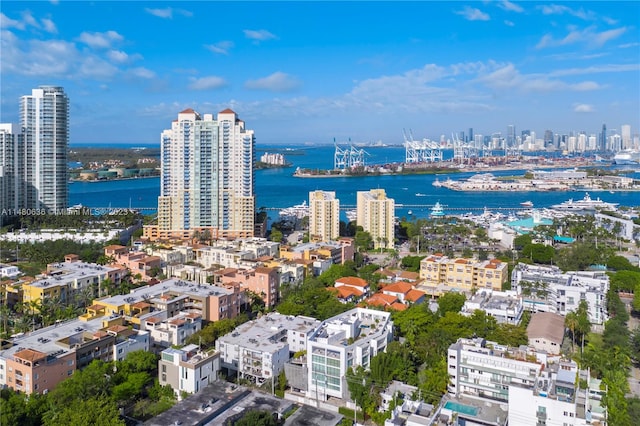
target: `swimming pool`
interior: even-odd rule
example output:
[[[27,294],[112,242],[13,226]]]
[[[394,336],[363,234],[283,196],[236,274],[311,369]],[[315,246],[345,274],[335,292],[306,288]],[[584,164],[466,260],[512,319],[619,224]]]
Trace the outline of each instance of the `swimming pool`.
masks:
[[[444,408],[456,412],[472,416],[476,416],[479,409],[475,407],[466,405],[452,401],[447,401],[444,406]]]

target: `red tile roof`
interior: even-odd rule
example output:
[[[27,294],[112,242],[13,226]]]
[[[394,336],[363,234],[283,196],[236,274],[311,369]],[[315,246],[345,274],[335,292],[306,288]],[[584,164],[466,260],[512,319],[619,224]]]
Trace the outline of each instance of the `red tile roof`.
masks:
[[[389,308],[398,311],[403,311],[409,308],[408,307],[408,306],[399,302],[396,302],[389,306]]]
[[[382,293],[377,293],[366,300],[367,305],[378,306],[382,306],[384,307],[389,306],[398,301],[397,297],[389,295],[381,294]]]
[[[229,114],[227,113],[237,114],[234,111],[228,108],[222,111],[220,111],[220,114]]]
[[[195,112],[192,108],[188,108],[180,112],[180,114],[184,114],[195,113]]]
[[[368,283],[364,279],[357,277],[349,276],[351,277],[343,277],[335,281],[336,284],[340,284],[364,288],[368,286]]]
[[[385,292],[389,292],[405,294],[409,292],[413,288],[412,285],[406,282],[396,282],[398,283],[391,284],[384,287],[383,291]]]
[[[32,349],[25,349],[20,351],[19,351],[14,354],[14,358],[17,358],[28,361],[33,362],[46,358],[47,356],[46,354]]]
[[[340,287],[328,287],[327,290],[335,294],[338,298],[342,299],[346,299],[352,296],[359,297],[363,295],[362,291],[355,288],[346,286]]]
[[[412,290],[408,292],[405,296],[405,300],[409,301],[414,302],[425,296],[425,293],[421,291],[416,289],[412,289]]]

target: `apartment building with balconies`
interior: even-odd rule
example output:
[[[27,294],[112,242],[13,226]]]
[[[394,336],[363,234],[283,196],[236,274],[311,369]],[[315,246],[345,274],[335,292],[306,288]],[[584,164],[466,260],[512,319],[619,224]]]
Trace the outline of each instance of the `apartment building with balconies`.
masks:
[[[160,385],[164,386],[169,385],[173,388],[174,392],[179,395],[183,392],[191,394],[199,392],[208,385],[216,380],[220,369],[220,354],[214,350],[203,351],[199,349],[197,345],[188,345],[182,348],[168,348],[161,352],[158,364],[158,376]]]
[[[508,281],[508,264],[495,259],[484,261],[477,261],[473,259],[461,258],[452,259],[440,254],[426,256],[420,263],[420,277],[423,281],[421,288],[433,295],[440,295],[452,290],[471,293],[472,289],[489,289],[497,291],[502,290],[502,285]]]
[[[346,374],[349,369],[361,366],[368,370],[372,358],[380,352],[385,352],[388,343],[393,339],[393,326],[390,313],[381,311],[363,308],[356,308],[323,321],[308,338],[307,347],[307,380],[306,395],[307,399],[319,399],[326,400],[330,397],[334,397],[349,400],[349,394]]]
[[[609,289],[609,278],[605,271],[576,271],[562,272],[559,267],[519,264],[513,270],[511,280],[512,288],[516,290],[523,299],[525,309],[535,312],[551,312],[563,315],[577,310],[581,301],[585,301],[587,305],[587,313],[591,324],[604,324],[608,318],[606,307],[606,295]]]
[[[308,339],[319,325],[320,321],[312,318],[301,316],[287,316],[274,312],[239,326],[232,332],[219,338],[216,342],[216,349],[221,355],[221,366],[225,369],[227,374],[250,380],[255,383],[262,384],[267,380],[276,376],[283,370],[285,364],[295,352],[306,350]]]

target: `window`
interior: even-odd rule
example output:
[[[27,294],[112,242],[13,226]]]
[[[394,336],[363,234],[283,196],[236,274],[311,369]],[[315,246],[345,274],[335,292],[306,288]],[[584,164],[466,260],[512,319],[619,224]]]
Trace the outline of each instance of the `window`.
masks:
[[[73,370],[68,370],[67,375],[70,376],[73,374]]]

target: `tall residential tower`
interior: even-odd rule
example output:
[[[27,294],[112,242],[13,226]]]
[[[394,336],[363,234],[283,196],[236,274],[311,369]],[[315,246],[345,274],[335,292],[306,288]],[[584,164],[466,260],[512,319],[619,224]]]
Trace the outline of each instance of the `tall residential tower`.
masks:
[[[254,131],[245,129],[245,122],[239,119],[234,111],[227,109],[218,113],[217,118],[210,114],[201,115],[192,109],[186,109],[178,114],[171,127],[161,133],[161,191],[158,201],[158,226],[145,229],[145,235],[153,239],[162,238],[189,238],[194,232],[209,233],[211,238],[252,237],[254,230],[255,200],[254,187]]]
[[[32,89],[32,94],[20,97],[20,121],[22,142],[24,151],[24,157],[19,167],[21,181],[17,190],[23,198],[20,207],[25,208],[58,212],[64,210],[68,207],[68,174],[67,151],[69,140],[69,100],[62,87],[54,86],[41,86],[36,89]]]

